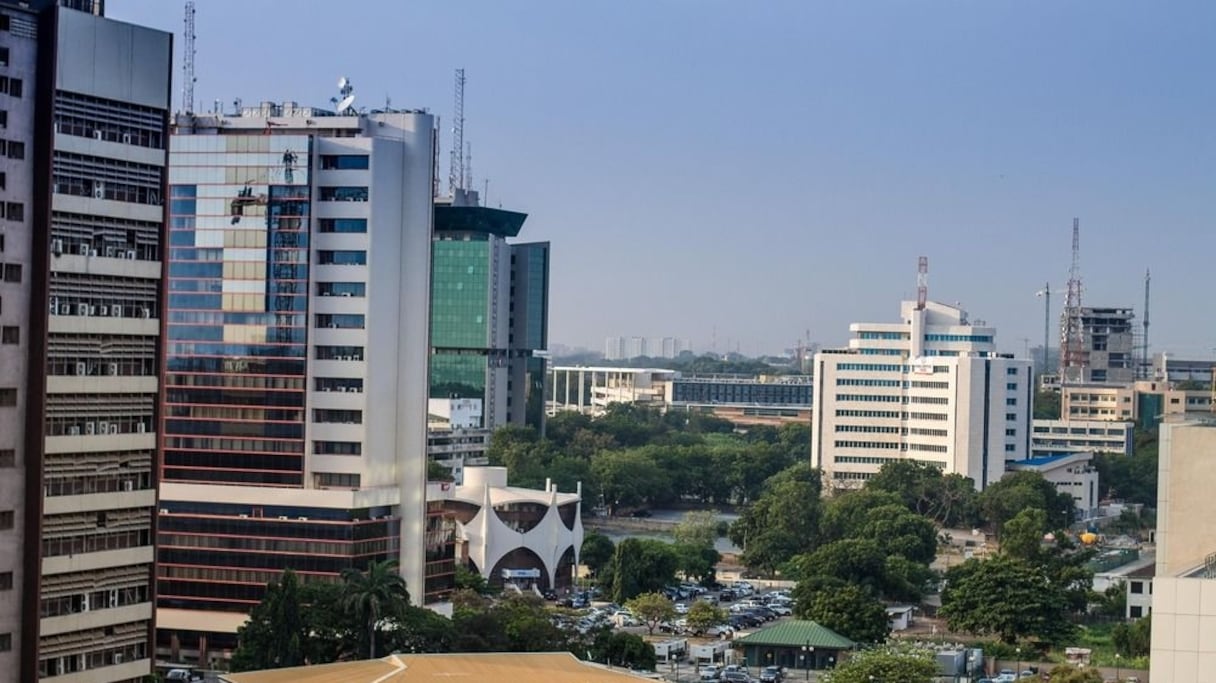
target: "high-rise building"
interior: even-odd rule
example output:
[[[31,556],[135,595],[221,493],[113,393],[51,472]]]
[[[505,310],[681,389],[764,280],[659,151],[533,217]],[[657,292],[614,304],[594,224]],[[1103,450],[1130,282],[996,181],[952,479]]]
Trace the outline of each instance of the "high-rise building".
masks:
[[[1133,325],[1134,313],[1132,308],[1106,308],[1084,307],[1072,312],[1066,308],[1061,314],[1061,330],[1079,329],[1079,338],[1072,341],[1062,340],[1062,347],[1069,350],[1060,357],[1062,378],[1065,384],[1111,383],[1116,384],[1130,384],[1136,380],[1136,331]]]
[[[441,535],[440,510],[428,511],[425,496],[433,116],[419,111],[333,112],[290,104],[263,103],[233,114],[177,116],[170,162],[170,252],[163,469],[158,518],[158,649],[171,660],[207,663],[233,648],[235,628],[263,595],[265,585],[290,567],[306,581],[337,581],[344,568],[365,568],[372,560],[397,559],[414,603],[436,598],[453,569],[452,548]]]
[[[476,193],[459,190],[455,199],[436,203],[433,254],[430,396],[445,399],[478,399],[483,401],[483,428],[490,429],[505,424],[527,424],[542,430],[544,415],[545,358],[539,353],[547,348],[549,243],[508,243],[520,233],[527,214],[479,206]]]
[[[160,349],[166,151],[172,43],[170,34],[103,18],[100,2],[0,2],[0,681],[59,680],[86,683],[142,680],[151,670],[153,543]]]
[[[1005,462],[1029,458],[1033,391],[1030,361],[996,353],[994,328],[971,323],[962,309],[930,301],[921,309],[915,301],[902,302],[901,323],[853,323],[848,348],[816,353],[812,413],[812,464],[822,469],[834,485],[848,487],[873,476],[885,463],[903,459],[918,460],[973,479],[980,490],[1004,476]]]

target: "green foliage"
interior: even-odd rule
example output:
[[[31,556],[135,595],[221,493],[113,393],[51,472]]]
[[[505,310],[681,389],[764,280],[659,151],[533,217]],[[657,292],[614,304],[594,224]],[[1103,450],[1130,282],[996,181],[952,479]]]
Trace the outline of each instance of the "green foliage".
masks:
[[[832,577],[825,576],[800,582],[793,593],[796,601],[795,614],[800,618],[812,620],[848,638],[861,643],[883,642],[889,634],[889,625],[884,606],[871,590],[859,585],[846,583]]]
[[[1103,683],[1103,678],[1101,674],[1097,669],[1091,668],[1078,668],[1068,664],[1064,664],[1054,668],[1051,672],[1048,680],[1052,683]]]
[[[543,602],[534,595],[507,594],[493,602],[466,593],[458,599],[454,596],[453,603],[454,607],[452,620],[454,636],[452,650],[458,652],[535,652],[558,651],[567,648],[566,636],[553,622]]]
[[[612,563],[612,582],[610,593],[613,601],[620,604],[642,593],[655,592],[674,581],[678,563],[676,552],[670,544],[661,541],[650,539],[627,538],[621,541],[616,547]]]
[[[656,663],[655,648],[638,635],[620,631],[604,631],[597,634],[591,652],[591,657],[593,661],[640,670],[654,670]]]
[[[672,620],[675,616],[674,604],[659,592],[651,592],[641,594],[625,602],[624,606],[630,610],[648,629],[648,634],[653,635],[654,629],[661,623]]]
[[[454,477],[450,468],[432,460],[428,462],[428,469],[427,480],[431,482],[449,482],[454,481]]]
[[[1122,581],[1115,581],[1102,593],[1093,592],[1089,597],[1090,611],[1096,615],[1112,619],[1124,619],[1126,612],[1126,584]]]
[[[900,643],[853,652],[828,674],[822,677],[823,683],[872,683],[876,682],[931,683],[937,677],[938,669],[934,652]]]
[[[726,611],[715,605],[699,600],[691,605],[685,618],[688,627],[695,634],[701,633],[713,626],[724,623],[727,619]]]
[[[1151,647],[1151,615],[1137,620],[1129,624],[1125,623],[1119,623],[1112,629],[1112,641],[1118,654],[1124,657],[1143,657],[1149,655]]]
[[[1157,491],[1158,455],[1156,437],[1156,432],[1137,432],[1136,437],[1137,444],[1132,456],[1107,453],[1100,453],[1095,456],[1093,463],[1098,472],[1102,497],[1154,507],[1157,505]]]
[[[638,450],[603,452],[591,462],[592,475],[599,484],[601,494],[609,509],[615,511],[620,507],[630,508],[671,498],[672,489],[669,474],[644,453]]]
[[[457,590],[470,590],[483,595],[487,595],[493,592],[490,587],[487,580],[479,573],[474,571],[463,565],[457,564],[455,571],[454,585]]]
[[[876,476],[866,482],[865,490],[895,494],[907,509],[945,527],[974,526],[979,523],[978,495],[973,481],[957,474],[943,475],[940,469],[929,464],[913,460],[897,460],[884,465]]]
[[[240,627],[237,632],[239,644],[233,656],[231,665],[234,671],[249,671],[297,666],[305,664],[305,652],[304,645],[308,637],[307,623],[302,613],[301,588],[295,572],[287,569],[278,581],[268,584],[264,600],[251,611],[249,621]]]
[[[673,531],[673,536],[676,543],[702,547],[712,547],[717,539],[718,516],[715,510],[698,510],[686,512]]]
[[[1070,595],[1071,586],[1055,579],[1042,567],[1021,559],[1004,555],[999,555],[985,560],[973,559],[951,568],[946,574],[947,586],[943,592],[940,616],[946,618],[950,629],[983,635],[995,634],[1008,644],[1029,636],[1046,643],[1059,643],[1071,636],[1075,629],[1069,618],[1073,602]]]
[[[757,568],[770,574],[793,557],[816,548],[819,536],[819,523],[822,513],[820,472],[804,462],[789,467],[769,479],[764,492],[753,504],[745,508],[730,530],[731,541],[743,548],[742,560],[748,567]]]
[[[1026,508],[1038,508],[1047,514],[1047,527],[1051,529],[1064,529],[1071,523],[1075,512],[1075,504],[1070,494],[1058,491],[1052,483],[1047,481],[1038,473],[1026,471],[1011,472],[987,488],[979,497],[980,507],[985,517],[993,526],[999,536],[1005,523]]]
[[[615,547],[611,539],[600,533],[591,532],[585,535],[580,551],[580,561],[589,568],[597,576],[603,568],[611,562],[615,551]]]
[[[1045,390],[1039,390],[1035,392],[1033,419],[1040,419],[1059,420],[1061,413],[1061,395],[1059,391]]]
[[[716,566],[721,559],[721,554],[712,546],[707,546],[684,543],[676,543],[671,546],[677,558],[677,570],[689,579],[707,583],[715,578]]]
[[[369,659],[384,655],[376,647],[381,618],[396,617],[402,614],[409,603],[409,597],[404,580],[398,571],[396,562],[392,560],[370,562],[365,573],[352,568],[343,572],[344,589],[343,594],[347,610],[358,615],[366,630],[367,640],[361,644],[360,653]]]
[[[1001,537],[1001,551],[1009,556],[1026,560],[1034,560],[1041,554],[1043,539],[1047,531],[1047,516],[1043,510],[1036,508],[1027,508],[1017,514],[1006,522]]]

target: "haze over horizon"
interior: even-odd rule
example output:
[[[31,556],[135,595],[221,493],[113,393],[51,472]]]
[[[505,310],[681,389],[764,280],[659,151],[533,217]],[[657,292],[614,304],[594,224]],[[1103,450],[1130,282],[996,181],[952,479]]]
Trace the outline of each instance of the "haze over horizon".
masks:
[[[1216,4],[1185,0],[1162,6],[1131,2],[801,2],[729,3],[724,0],[596,3],[365,2],[360,13],[328,11],[339,4],[326,0],[199,0],[197,10],[196,107],[289,100],[327,108],[340,76],[350,77],[360,106],[424,107],[442,117],[444,178],[450,139],[454,68],[466,68],[465,139],[471,141],[476,190],[489,177],[488,204],[530,213],[520,239],[552,241],[550,342],[601,350],[605,336],[678,336],[707,351],[712,335],[750,355],[780,352],[805,334],[826,347],[844,343],[852,321],[895,321],[900,300],[915,297],[917,256],[929,256],[929,298],[962,306],[997,329],[1000,349],[1018,354],[1042,343],[1044,307],[1034,293],[1051,283],[1054,330],[1068,276],[1072,218],[1080,217],[1085,305],[1134,307],[1142,316],[1144,271],[1152,268],[1151,348],[1188,357],[1212,357],[1216,300],[1195,286],[1216,253],[1211,196],[1216,183],[1216,88],[1211,87]],[[180,77],[182,2],[109,0],[106,15],[174,32]]]

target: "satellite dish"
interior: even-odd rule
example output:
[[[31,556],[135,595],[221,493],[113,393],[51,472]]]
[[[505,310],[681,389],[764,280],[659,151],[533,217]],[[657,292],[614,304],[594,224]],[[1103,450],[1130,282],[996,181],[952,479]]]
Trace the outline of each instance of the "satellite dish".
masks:
[[[347,112],[355,100],[355,96],[352,94],[344,97],[337,105],[337,109],[339,114]]]
[[[344,89],[348,86],[349,82],[347,78],[344,76],[339,78],[338,85],[339,90]]]

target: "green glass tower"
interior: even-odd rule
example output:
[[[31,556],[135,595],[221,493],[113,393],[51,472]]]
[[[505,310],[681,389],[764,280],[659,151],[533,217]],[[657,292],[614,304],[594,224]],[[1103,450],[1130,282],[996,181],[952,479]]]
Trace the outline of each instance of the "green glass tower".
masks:
[[[540,353],[547,348],[549,243],[511,243],[507,240],[518,236],[527,214],[445,201],[436,204],[432,259],[432,298],[430,396],[437,399],[479,399],[483,401],[483,427],[490,428],[505,424],[529,425],[543,431],[545,361]]]

